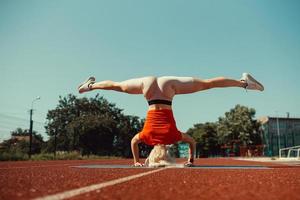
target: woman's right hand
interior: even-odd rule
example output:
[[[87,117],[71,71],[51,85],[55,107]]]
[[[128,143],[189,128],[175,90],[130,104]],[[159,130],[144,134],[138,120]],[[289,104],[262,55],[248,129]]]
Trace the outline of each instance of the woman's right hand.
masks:
[[[134,165],[134,167],[143,167],[143,164],[139,163],[140,162],[135,162]]]

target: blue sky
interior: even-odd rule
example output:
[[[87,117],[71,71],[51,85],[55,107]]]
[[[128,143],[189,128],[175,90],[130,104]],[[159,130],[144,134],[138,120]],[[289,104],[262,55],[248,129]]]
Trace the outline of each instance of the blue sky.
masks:
[[[158,76],[167,75],[200,77],[204,79],[219,76],[224,76],[239,79],[243,72],[249,72],[266,86],[264,92],[245,91],[238,88],[215,89],[194,94],[177,96],[174,100],[174,112],[178,128],[185,131],[196,123],[219,120],[217,119],[238,103],[256,109],[258,117],[267,115],[272,116],[285,116],[288,111],[291,117],[300,117],[300,95],[299,91],[300,59],[300,2],[296,0],[218,0],[197,1],[163,0],[144,1],[139,0],[85,1],[81,0],[43,1],[0,0],[0,88],[1,92],[0,105],[0,140],[8,138],[9,132],[18,127],[29,128],[29,110],[33,99],[37,96],[41,96],[41,100],[34,102],[34,129],[45,136],[43,127],[47,111],[56,107],[60,95],[65,96],[70,93],[83,97],[93,97],[98,93],[124,110],[125,114],[135,115],[145,117],[147,105],[141,95],[131,95],[108,91],[95,91],[82,95],[77,94],[77,85],[92,74],[99,80],[109,79],[119,81],[132,78],[153,75]]]

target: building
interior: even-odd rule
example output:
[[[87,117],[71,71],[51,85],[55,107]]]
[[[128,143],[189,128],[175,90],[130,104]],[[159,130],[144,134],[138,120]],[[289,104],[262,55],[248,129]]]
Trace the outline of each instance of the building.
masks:
[[[179,158],[188,158],[189,156],[189,145],[186,143],[179,143],[178,146]]]
[[[289,115],[286,118],[282,117],[262,117],[258,120],[262,123],[261,130],[261,134],[263,139],[264,149],[264,155],[267,156],[278,156],[279,154],[279,149],[282,148],[290,147],[300,145],[300,118],[290,118]]]
[[[24,141],[29,142],[30,138],[29,135],[12,135],[11,138],[11,140]]]

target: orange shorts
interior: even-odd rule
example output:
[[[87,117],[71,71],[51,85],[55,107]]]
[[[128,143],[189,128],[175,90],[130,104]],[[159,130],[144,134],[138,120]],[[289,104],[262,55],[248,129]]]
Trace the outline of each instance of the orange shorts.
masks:
[[[173,144],[181,140],[182,139],[181,132],[177,129],[175,120],[174,119],[172,110],[167,109],[163,109],[161,110],[149,110],[147,114],[146,120],[142,131],[139,134],[139,138],[145,143],[149,145],[164,144]]]

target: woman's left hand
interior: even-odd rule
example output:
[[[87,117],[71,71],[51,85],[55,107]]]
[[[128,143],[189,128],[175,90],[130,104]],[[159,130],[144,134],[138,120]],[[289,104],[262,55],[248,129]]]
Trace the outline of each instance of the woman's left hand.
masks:
[[[188,161],[184,163],[184,166],[187,167],[192,167],[193,165],[193,163],[189,161]]]

